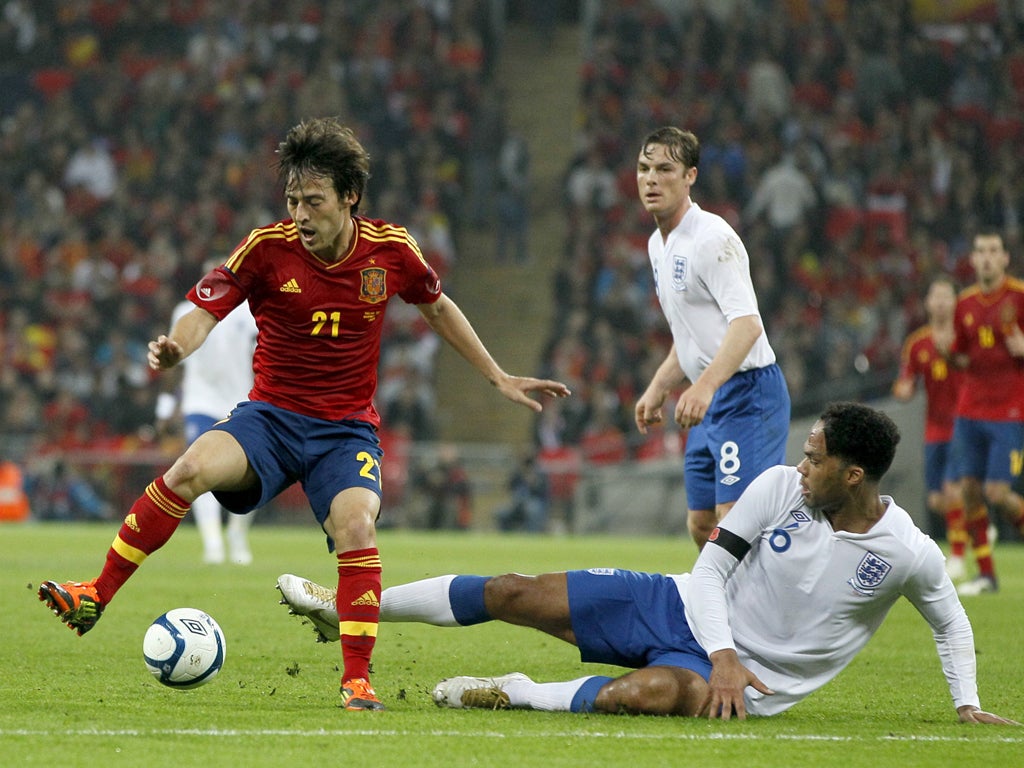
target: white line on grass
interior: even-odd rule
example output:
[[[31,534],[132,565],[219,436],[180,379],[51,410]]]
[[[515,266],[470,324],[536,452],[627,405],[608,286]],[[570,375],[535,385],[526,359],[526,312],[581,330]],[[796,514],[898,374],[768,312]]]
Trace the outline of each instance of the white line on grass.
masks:
[[[421,731],[388,729],[303,729],[84,729],[55,731],[30,729],[0,730],[0,736],[48,737],[59,736],[178,736],[222,738],[255,737],[342,737],[347,736],[402,737],[458,737],[504,739],[521,737],[528,738],[564,738],[567,734],[563,732],[547,732],[523,734],[511,734],[503,732],[440,730]],[[589,738],[679,741],[815,741],[838,742],[937,742],[1024,743],[1024,737],[999,737],[972,739],[967,736],[934,736],[889,734],[877,736],[846,736],[822,734],[786,734],[768,735],[747,733],[669,734],[645,734],[622,731],[610,732],[586,732],[572,735]]]

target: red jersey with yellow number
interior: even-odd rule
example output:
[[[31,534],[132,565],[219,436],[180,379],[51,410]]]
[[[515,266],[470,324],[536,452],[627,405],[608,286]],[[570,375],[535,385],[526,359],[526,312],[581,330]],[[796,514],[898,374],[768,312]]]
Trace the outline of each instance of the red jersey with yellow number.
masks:
[[[188,299],[220,319],[247,299],[259,331],[253,362],[254,385],[249,398],[312,417],[330,420],[357,419],[379,426],[380,420],[372,402],[376,388],[384,314],[389,300],[396,295],[411,304],[430,304],[441,296],[440,281],[406,228],[354,215],[354,235],[348,253],[335,264],[323,263],[303,247],[292,219],[254,230],[236,247],[224,265],[204,276],[188,293]]]
[[[950,364],[936,347],[931,327],[926,325],[913,332],[905,341],[902,351],[899,378],[914,381],[921,378],[926,394],[925,443],[949,442],[952,437],[955,411],[963,378],[962,372]]]
[[[991,293],[985,295],[977,285],[965,290],[959,296],[954,321],[955,335],[953,351],[967,355],[969,359],[957,407],[957,416],[988,421],[1024,421],[1024,360],[1011,355],[1006,344],[1006,335],[1024,322],[1024,283],[1014,278],[1006,278],[1000,287]]]

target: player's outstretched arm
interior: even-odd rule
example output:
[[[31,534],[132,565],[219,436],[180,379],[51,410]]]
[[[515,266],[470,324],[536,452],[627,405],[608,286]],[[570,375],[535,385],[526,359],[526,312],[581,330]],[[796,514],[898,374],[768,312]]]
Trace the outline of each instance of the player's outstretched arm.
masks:
[[[958,708],[958,713],[960,721],[964,723],[981,724],[1007,725],[1018,726],[1023,725],[1019,722],[990,713],[972,705],[965,705]]]
[[[459,307],[447,295],[443,294],[435,303],[416,305],[430,327],[483,375],[509,400],[526,406],[537,412],[542,410],[542,405],[528,395],[532,394],[544,394],[556,397],[565,397],[572,394],[565,384],[557,381],[527,377],[514,376],[505,372],[492,357]]]

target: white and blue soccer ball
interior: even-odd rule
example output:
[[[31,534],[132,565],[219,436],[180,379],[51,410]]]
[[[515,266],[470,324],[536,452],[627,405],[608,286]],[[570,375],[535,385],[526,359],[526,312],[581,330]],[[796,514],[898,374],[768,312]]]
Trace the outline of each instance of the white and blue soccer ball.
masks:
[[[181,689],[195,688],[212,680],[219,672],[225,659],[226,643],[224,635],[218,624],[209,614],[195,608],[178,608],[169,611],[157,618],[148,628],[143,640],[143,653],[146,666],[159,682],[169,687]]]

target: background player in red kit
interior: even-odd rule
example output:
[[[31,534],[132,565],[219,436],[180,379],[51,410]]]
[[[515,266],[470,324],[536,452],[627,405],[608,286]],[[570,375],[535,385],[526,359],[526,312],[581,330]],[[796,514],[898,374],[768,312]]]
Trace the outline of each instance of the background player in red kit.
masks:
[[[960,293],[954,317],[953,359],[965,372],[957,406],[953,442],[953,462],[959,471],[967,527],[983,536],[988,524],[987,506],[991,506],[1019,526],[1024,522],[1024,499],[1013,491],[1013,483],[1021,471],[1021,450],[1024,445],[1024,332],[1020,327],[1024,319],[1024,283],[1007,275],[1009,256],[1000,233],[984,231],[975,235],[970,259],[976,275],[976,284]],[[998,586],[991,557],[986,564],[979,560],[980,575],[975,579],[960,585],[957,590],[964,595],[995,591]]]
[[[373,406],[384,316],[388,301],[396,295],[418,307],[429,326],[487,378],[504,397],[538,411],[542,408],[528,393],[568,396],[568,389],[559,382],[509,375],[494,361],[457,305],[442,292],[438,276],[423,258],[414,239],[400,226],[355,215],[369,174],[369,157],[350,129],[331,118],[309,120],[292,128],[278,148],[278,164],[290,218],[253,231],[221,266],[204,276],[187,296],[197,306],[176,323],[169,334],[149,343],[149,365],[156,370],[171,368],[200,346],[219,320],[247,300],[259,329],[250,402],[240,404],[228,417],[198,438],[163,476],[153,481],[131,508],[109,550],[101,574],[90,583],[44,581],[38,594],[64,623],[82,635],[93,627],[112,598],[148,555],[166,543],[197,496],[210,490],[229,511],[243,514],[263,505],[294,482],[300,481],[338,563],[338,608],[343,662],[341,701],[348,710],[384,709],[369,682],[369,663],[377,632],[381,570],[374,525],[380,509],[382,452],[375,432],[380,420]]]
[[[956,581],[965,576],[964,557],[968,535],[965,525],[960,491],[956,481],[959,474],[949,461],[955,410],[963,375],[948,359],[954,336],[953,317],[957,301],[957,287],[949,276],[940,276],[931,281],[924,301],[928,322],[911,333],[904,342],[899,373],[891,391],[898,400],[907,401],[913,397],[919,380],[923,383],[926,397],[925,432],[925,478],[928,510],[944,519],[950,555],[946,562],[947,573]],[[984,550],[974,548],[977,558],[990,555],[987,545]]]

